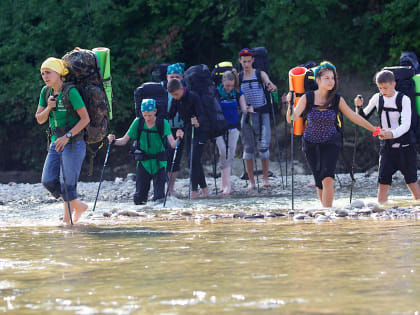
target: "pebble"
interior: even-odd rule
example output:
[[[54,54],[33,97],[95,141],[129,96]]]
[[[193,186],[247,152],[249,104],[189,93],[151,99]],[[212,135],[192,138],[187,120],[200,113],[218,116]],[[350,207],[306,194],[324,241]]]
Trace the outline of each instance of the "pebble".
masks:
[[[363,215],[368,215],[372,214],[372,210],[368,208],[364,208],[356,211],[358,212],[356,213]]]
[[[324,215],[319,215],[315,218],[314,222],[318,223],[323,222],[328,222],[330,221],[329,217],[328,217]]]
[[[260,219],[264,218],[264,215],[262,214],[251,214],[253,215],[248,215],[243,218],[245,219]]]
[[[104,212],[103,215],[105,217],[111,217],[112,215],[112,213],[110,212]]]
[[[361,208],[365,207],[365,205],[363,201],[359,200],[356,200],[352,202],[351,205],[352,208]]]
[[[233,216],[233,218],[244,218],[246,215],[246,213],[242,212],[237,212],[239,213],[235,213]]]
[[[293,220],[297,221],[300,220],[304,220],[306,216],[305,214],[299,214],[301,213],[297,214],[293,217]]]
[[[118,212],[117,215],[121,216],[136,217],[140,216],[140,215],[137,211],[129,210],[122,210]]]
[[[188,211],[184,211],[180,213],[182,214],[180,215],[187,216],[192,216],[192,213]]]
[[[349,214],[347,210],[342,209],[342,210],[339,209],[335,211],[336,216],[339,217],[347,217]]]

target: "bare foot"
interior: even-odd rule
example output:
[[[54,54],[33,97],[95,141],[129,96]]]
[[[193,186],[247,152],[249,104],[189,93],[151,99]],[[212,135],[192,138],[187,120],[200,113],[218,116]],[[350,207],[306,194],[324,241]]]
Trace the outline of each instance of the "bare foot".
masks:
[[[73,223],[74,221],[74,223],[78,221],[83,213],[84,212],[88,209],[88,205],[85,203],[79,200],[78,200],[74,208]]]
[[[198,197],[198,192],[196,191],[191,191],[190,194],[190,198],[193,199],[197,199]]]
[[[255,190],[256,188],[256,186],[251,184],[250,184],[244,189],[247,191]]]
[[[229,195],[232,191],[231,187],[225,187],[225,188],[222,193],[224,195]]]
[[[201,193],[201,197],[204,198],[208,197],[208,189],[206,188],[202,188]]]

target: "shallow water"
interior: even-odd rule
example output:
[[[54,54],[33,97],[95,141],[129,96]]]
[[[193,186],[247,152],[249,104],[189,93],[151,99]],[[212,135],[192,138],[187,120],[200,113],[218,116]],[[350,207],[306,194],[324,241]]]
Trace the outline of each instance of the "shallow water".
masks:
[[[297,223],[290,217],[249,220],[215,217],[208,214],[230,214],[240,211],[251,213],[270,211],[287,212],[291,206],[290,193],[286,191],[275,197],[260,197],[200,200],[192,202],[170,198],[167,210],[158,205],[143,208],[147,216],[138,218],[118,217],[105,218],[102,213],[113,208],[139,210],[131,201],[117,202],[100,201],[94,214],[89,217],[84,216],[75,227],[60,227],[59,218],[62,213],[62,203],[17,205],[9,204],[0,206],[0,312],[11,314],[216,314],[224,313],[243,314],[417,314],[420,310],[420,221],[413,219],[380,221],[369,218],[354,220],[344,219],[321,224]],[[297,191],[296,208],[320,208],[315,195]],[[337,189],[335,205],[341,207],[348,204],[348,189]],[[358,189],[358,196],[372,196],[372,192]],[[192,217],[179,215],[183,211],[194,213]],[[408,196],[392,196],[397,201]],[[94,202],[88,201],[91,210]],[[363,198],[365,202],[375,199]]]

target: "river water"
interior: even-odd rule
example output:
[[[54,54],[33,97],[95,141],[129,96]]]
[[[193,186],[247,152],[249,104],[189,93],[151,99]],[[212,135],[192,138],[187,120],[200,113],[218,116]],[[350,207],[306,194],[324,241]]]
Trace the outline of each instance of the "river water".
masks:
[[[136,209],[130,201],[110,202],[101,200],[93,216],[83,218],[75,227],[61,226],[58,219],[62,211],[62,203],[27,205],[11,204],[0,206],[0,313],[16,314],[278,314],[417,314],[420,310],[420,223],[417,219],[375,220],[371,218],[343,219],[320,224],[297,222],[290,216],[249,220],[223,217],[224,214],[240,211],[249,213],[269,210],[287,212],[290,207],[290,196],[198,200],[193,202],[182,200],[169,200],[169,209],[162,210],[159,206],[144,208],[145,217],[103,217],[103,212],[115,207],[122,209]],[[298,196],[296,207],[313,207],[318,203],[314,193],[308,196]],[[337,190],[336,206],[348,203],[348,191]],[[194,214],[189,216],[179,214],[187,210]]]

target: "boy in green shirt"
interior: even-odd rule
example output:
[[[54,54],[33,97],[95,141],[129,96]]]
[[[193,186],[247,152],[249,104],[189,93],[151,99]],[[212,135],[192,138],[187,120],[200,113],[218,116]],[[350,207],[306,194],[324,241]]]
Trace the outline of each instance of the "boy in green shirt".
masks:
[[[108,140],[118,146],[125,146],[129,140],[137,140],[135,153],[135,158],[137,162],[136,177],[136,192],[134,195],[134,203],[137,205],[146,203],[150,186],[150,181],[153,180],[154,193],[153,200],[154,201],[164,198],[164,191],[166,179],[166,172],[167,161],[165,151],[165,144],[167,140],[171,147],[175,149],[176,141],[171,132],[170,126],[167,120],[158,121],[156,117],[156,101],[153,99],[143,99],[141,106],[142,116],[135,119],[127,132],[123,137],[116,139],[114,134],[108,135]],[[176,134],[177,139],[183,137],[183,132],[180,128]]]

